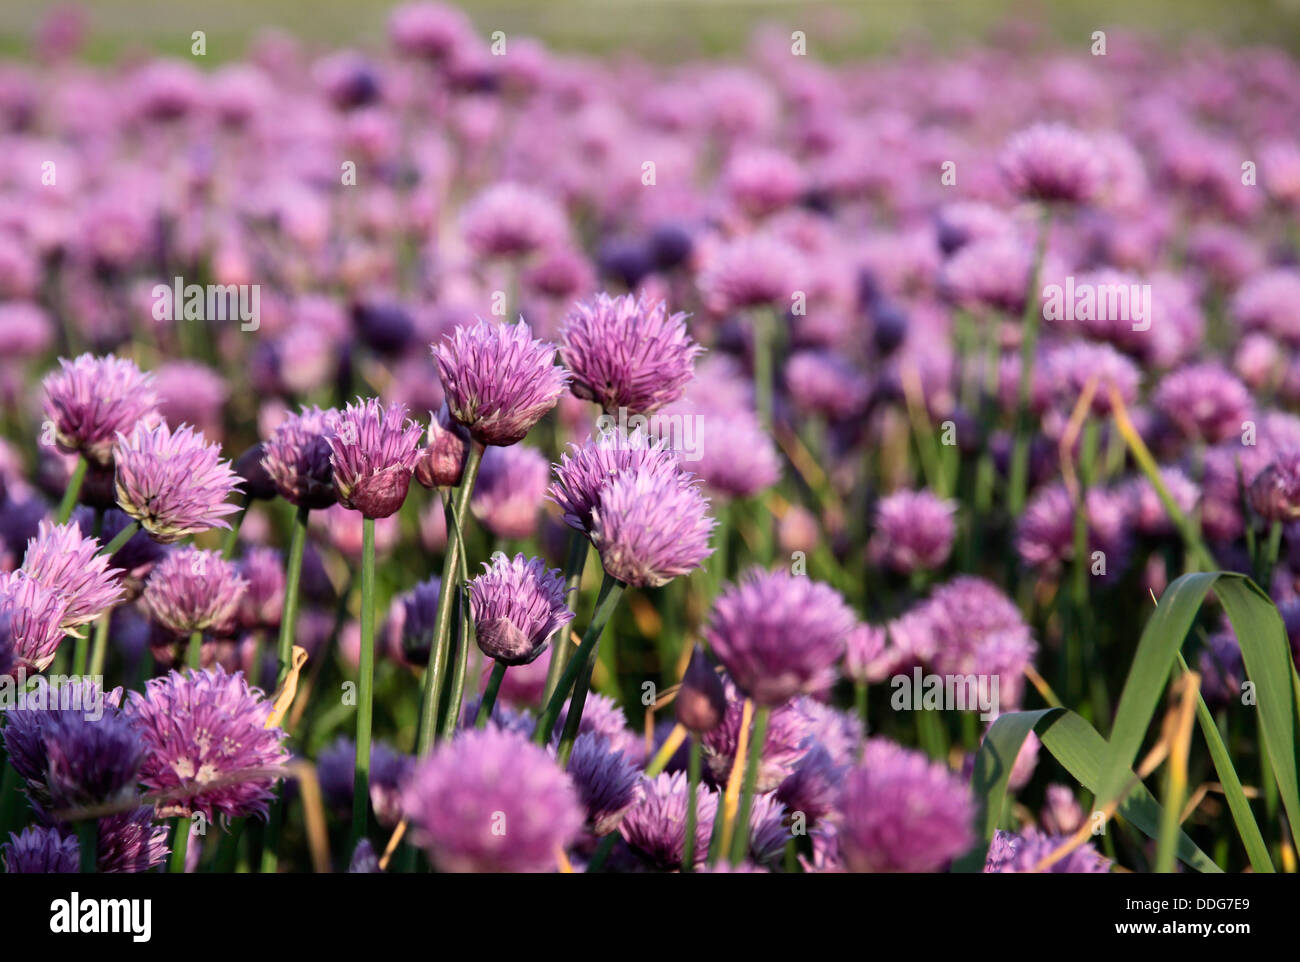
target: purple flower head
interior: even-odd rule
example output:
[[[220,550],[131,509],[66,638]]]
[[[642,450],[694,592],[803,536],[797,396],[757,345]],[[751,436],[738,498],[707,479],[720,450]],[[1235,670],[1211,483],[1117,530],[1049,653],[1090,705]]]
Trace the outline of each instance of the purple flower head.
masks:
[[[401,800],[402,790],[416,763],[411,756],[398,752],[383,742],[374,741],[371,746],[371,762],[369,781],[370,800],[378,822],[384,826],[395,826],[402,817]],[[324,800],[331,809],[342,814],[350,811],[353,796],[355,765],[355,742],[347,737],[341,737],[321,752],[317,760],[317,775]]]
[[[624,439],[611,434],[594,440],[589,438],[583,445],[571,445],[571,452],[562,453],[559,464],[554,465],[556,479],[549,489],[549,498],[562,509],[566,525],[589,534],[591,527],[591,515],[602,490],[612,478],[623,472],[668,471],[677,457],[664,446],[651,443],[644,431],[636,430]]]
[[[969,786],[942,765],[885,739],[875,737],[867,742],[861,765],[851,770],[843,779],[839,804],[839,844],[847,867],[853,872],[932,872],[941,870],[954,858],[966,851],[974,841],[975,803]]]
[[[551,634],[570,622],[574,616],[567,606],[565,578],[559,570],[548,570],[542,560],[518,554],[512,560],[499,553],[493,556],[491,564],[484,563],[485,571],[467,584],[478,647],[488,656],[506,665],[529,664],[542,653]]]
[[[1279,453],[1269,465],[1249,484],[1248,495],[1250,506],[1266,521],[1279,521],[1288,522],[1300,519],[1300,451],[1288,450]]]
[[[183,815],[201,812],[210,820],[218,813],[234,818],[257,814],[265,817],[278,771],[291,757],[284,746],[284,730],[265,727],[273,707],[259,689],[250,687],[241,672],[228,674],[219,665],[212,670],[176,672],[147,681],[145,693],[130,692],[127,712],[135,722],[147,752],[139,781],[151,791],[165,796],[157,805],[159,816]]]
[[[588,694],[579,728],[579,734],[588,733],[600,734],[608,738],[612,750],[623,753],[633,763],[639,765],[643,763],[645,754],[644,740],[637,733],[628,728],[627,719],[621,707],[608,695]],[[557,744],[566,721],[570,703],[566,701],[553,729],[551,741],[552,745]]]
[[[485,449],[470,504],[472,513],[494,536],[504,539],[527,539],[535,533],[550,474],[550,465],[545,455],[536,448],[523,444],[506,447],[490,447]]]
[[[727,703],[725,688],[718,674],[709,663],[702,648],[696,645],[674,702],[674,711],[677,722],[695,734],[711,731],[721,724],[726,713]]]
[[[804,191],[806,175],[800,164],[786,153],[765,149],[751,149],[733,155],[723,175],[724,189],[737,205],[752,216],[761,217],[775,212],[794,203]]]
[[[471,441],[469,433],[464,426],[452,420],[448,406],[444,403],[431,419],[426,438],[426,442],[415,468],[415,476],[418,482],[426,488],[453,487],[459,485],[468,456]]]
[[[708,504],[695,477],[674,466],[658,469],[641,468],[619,473],[601,488],[591,514],[590,538],[600,555],[606,573],[626,584],[638,587],[658,587],[697,568],[712,551],[708,541],[716,523],[708,514]]]
[[[1165,376],[1157,386],[1153,399],[1155,407],[1188,438],[1214,444],[1242,431],[1242,422],[1249,417],[1252,401],[1248,390],[1244,384],[1219,364],[1209,362],[1185,366]]]
[[[810,719],[795,699],[773,709],[770,715],[757,776],[757,791],[764,792],[774,790],[788,777],[808,750],[811,732]],[[728,701],[722,724],[702,736],[707,774],[720,786],[725,784],[734,764],[743,718],[743,699],[728,679],[726,685]]]
[[[916,491],[899,491],[881,500],[877,508],[876,529],[867,548],[873,562],[902,573],[940,568],[948,559],[956,532],[955,521],[956,503],[943,499],[926,490]]]
[[[1203,678],[1202,686],[1207,702],[1218,705],[1231,705],[1241,700],[1245,678],[1244,662],[1237,638],[1230,632],[1219,632],[1210,636],[1199,657],[1198,668]]]
[[[283,420],[266,443],[262,464],[281,495],[293,504],[313,509],[327,508],[337,502],[337,493],[334,487],[329,438],[336,429],[339,417],[338,411],[309,407]]]
[[[109,355],[100,359],[84,353],[72,361],[59,358],[60,370],[47,375],[43,382],[45,394],[44,409],[54,426],[55,437],[59,445],[66,450],[83,454],[98,467],[107,468],[112,464],[114,447],[118,434],[130,432],[139,421],[152,419],[159,399],[152,385],[152,376],[141,372],[133,361]]]
[[[1074,791],[1066,785],[1052,784],[1046,787],[1044,805],[1041,815],[1041,821],[1047,833],[1055,835],[1071,835],[1083,825],[1085,818],[1083,810],[1075,796]]]
[[[666,304],[630,294],[612,298],[602,292],[592,301],[578,304],[566,320],[561,351],[563,361],[572,374],[571,389],[574,395],[599,404],[608,413],[622,408],[633,414],[648,414],[679,398],[693,376],[694,361],[703,349],[688,336],[685,313],[668,314]]]
[[[1263,331],[1293,346],[1300,342],[1300,320],[1296,316],[1295,305],[1300,299],[1300,271],[1293,269],[1274,269],[1259,273],[1246,282],[1233,296],[1230,307],[1233,317],[1246,331]]]
[[[509,182],[501,182],[486,188],[469,202],[461,215],[461,228],[470,247],[483,257],[522,257],[563,243],[568,238],[568,224],[564,211],[548,196],[532,188]]]
[[[384,409],[377,399],[371,398],[348,406],[339,416],[333,431],[325,438],[331,452],[334,483],[340,503],[372,519],[386,518],[396,513],[405,499],[412,474],[419,457],[420,426],[406,417],[406,406],[397,402]]]
[[[65,836],[56,828],[33,826],[18,834],[11,833],[9,842],[0,847],[0,860],[8,874],[75,874],[79,872],[78,842],[74,835]]]
[[[493,728],[462,732],[449,743],[444,743],[416,768],[403,793],[403,809],[412,826],[414,840],[424,847],[438,870],[449,872],[546,872],[556,868],[556,854],[575,840],[585,820],[584,811],[570,777],[560,770],[546,751],[507,731]]]
[[[13,634],[11,629],[12,615],[6,611],[0,615],[0,679],[10,675],[17,668],[17,656],[15,648]]]
[[[802,350],[792,355],[785,364],[785,383],[792,402],[797,410],[806,415],[820,416],[830,421],[844,421],[860,416],[866,409],[871,393],[870,384],[866,376],[851,363],[839,355],[827,350]]]
[[[93,681],[83,681],[75,676],[60,684],[52,684],[39,675],[25,695],[21,707],[10,708],[4,714],[3,741],[9,760],[17,774],[26,781],[29,795],[47,808],[49,803],[45,782],[49,766],[45,729],[67,712],[91,718],[100,718],[106,711],[105,704],[114,709],[121,698],[121,688],[106,696]]]
[[[1090,379],[1097,379],[1090,405],[1091,413],[1103,418],[1110,416],[1112,404],[1110,393],[1112,387],[1117,390],[1127,406],[1131,407],[1137,399],[1141,374],[1134,362],[1109,345],[1084,342],[1069,342],[1049,351],[1043,358],[1037,375],[1065,414],[1071,414]]]
[[[641,787],[642,778],[636,766],[621,752],[615,750],[606,736],[595,733],[584,733],[575,740],[567,769],[587,814],[587,827],[594,835],[603,836],[615,830],[629,808],[640,800],[643,794]]]
[[[481,444],[507,446],[519,442],[555,404],[568,383],[568,373],[555,365],[555,348],[533,338],[527,323],[507,325],[481,320],[471,327],[458,326],[454,334],[432,348],[451,415],[468,428],[472,437]]]
[[[782,854],[788,841],[793,837],[786,823],[787,809],[774,792],[755,794],[752,801],[749,823],[749,855],[755,863],[768,863]]]
[[[1064,483],[1055,483],[1036,492],[1025,509],[1016,535],[1016,548],[1023,561],[1031,567],[1050,572],[1058,572],[1074,555],[1075,506]],[[1084,494],[1089,555],[1096,551],[1104,552],[1107,563],[1106,575],[1110,578],[1121,571],[1129,542],[1130,506],[1123,491],[1093,487]]]
[[[743,236],[722,246],[699,277],[698,284],[705,302],[711,311],[718,314],[762,306],[787,306],[800,283],[805,270],[800,252],[785,242],[771,235],[756,234]]]
[[[49,589],[63,593],[67,604],[62,626],[65,630],[92,622],[122,597],[121,571],[109,568],[109,557],[99,555],[100,544],[97,539],[82,537],[79,525],[75,521],[64,525],[56,525],[41,520],[36,538],[29,540],[22,568],[31,577]]]
[[[162,864],[170,853],[169,841],[171,829],[167,824],[156,824],[153,806],[141,806],[129,812],[109,815],[99,821],[99,839],[97,851],[97,870],[102,873],[137,873],[148,872]]]
[[[803,813],[809,826],[816,825],[833,812],[838,801],[840,782],[844,773],[843,767],[837,764],[826,748],[815,743],[796,765],[793,772],[781,782],[776,791],[776,797],[790,813]]]
[[[861,622],[846,638],[844,673],[856,683],[862,684],[881,681],[888,676],[893,659],[892,654],[887,648],[887,634],[884,628]]]
[[[642,779],[643,797],[624,816],[619,829],[625,841],[655,868],[669,870],[681,868],[685,845],[685,816],[689,784],[685,773],[679,772],[674,774],[663,773],[652,779]],[[696,861],[703,861],[707,856],[719,799],[716,793],[701,784],[697,788],[697,815],[694,850]]]
[[[382,871],[379,866],[379,858],[368,838],[362,838],[358,842],[349,863],[348,874],[377,874]]]
[[[436,633],[437,611],[441,593],[441,578],[433,576],[416,585],[396,600],[401,613],[390,615],[390,629],[397,636],[389,638],[390,652],[413,665],[427,665]]]
[[[411,2],[394,8],[388,19],[388,34],[393,45],[404,54],[438,63],[449,60],[461,46],[474,39],[473,25],[462,11],[453,6],[427,2]]]
[[[223,517],[238,510],[238,506],[226,500],[231,492],[240,489],[239,479],[228,462],[220,459],[220,445],[207,443],[204,436],[183,425],[174,432],[164,422],[152,427],[139,421],[129,436],[119,433],[114,455],[116,466],[116,493],[119,506],[159,542],[170,543],[213,527],[229,528]]]
[[[216,634],[230,634],[249,583],[241,575],[236,565],[224,559],[219,552],[184,547],[172,551],[154,569],[145,585],[141,600],[144,607],[153,619],[175,634],[186,635],[196,631],[209,631]]]
[[[710,494],[728,498],[751,497],[776,484],[782,476],[781,459],[775,444],[750,409],[707,408],[702,411],[703,421],[698,433],[707,440],[701,445],[700,460],[686,463],[702,479]],[[692,417],[695,413],[682,410],[683,416]]]
[[[795,695],[816,690],[824,681],[825,674],[842,656],[847,638],[857,620],[835,589],[807,577],[753,569],[718,596],[704,632],[707,643],[743,692],[761,705],[778,706]]]
[[[240,601],[238,618],[240,626],[247,629],[272,628],[280,625],[285,592],[285,570],[281,554],[275,548],[253,547],[236,563],[237,570],[247,583],[247,588]]]
[[[118,803],[134,794],[136,778],[143,760],[143,748],[138,734],[129,720],[116,711],[107,711],[96,717],[84,712],[59,711],[41,727],[46,759],[45,790],[54,810]]]
[[[1023,242],[1009,235],[977,240],[961,248],[945,265],[940,284],[947,297],[956,304],[969,309],[990,308],[1017,316],[1023,311],[1032,268],[1031,253]]]
[[[1024,200],[1081,204],[1091,201],[1103,185],[1106,169],[1098,150],[1088,136],[1064,124],[1037,124],[1012,136],[999,158],[1001,170],[1012,190]]]
[[[988,852],[984,873],[1024,873],[1033,872],[1037,864],[1067,842],[1068,837],[1046,835],[1031,826],[1021,835],[997,829]],[[1088,843],[1075,849],[1067,856],[1054,863],[1046,871],[1053,873],[1108,873],[1111,862],[1099,853],[1092,844]]]
[[[63,625],[67,617],[68,599],[63,592],[47,587],[25,572],[20,570],[11,572],[0,572],[0,619],[7,620],[10,654],[18,665],[31,671],[43,671],[53,660],[57,649],[65,634]]]

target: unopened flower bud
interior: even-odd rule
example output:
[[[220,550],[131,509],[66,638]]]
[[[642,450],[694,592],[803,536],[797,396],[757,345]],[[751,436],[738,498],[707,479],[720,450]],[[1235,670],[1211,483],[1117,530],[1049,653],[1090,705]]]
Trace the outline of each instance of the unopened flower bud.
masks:
[[[676,719],[685,728],[696,733],[711,731],[722,722],[726,709],[726,697],[721,679],[709,664],[701,648],[696,646],[674,702]]]
[[[418,482],[426,488],[454,487],[460,484],[469,451],[470,439],[468,430],[451,418],[448,407],[445,403],[430,421],[426,445],[421,451],[415,470],[415,476]]]

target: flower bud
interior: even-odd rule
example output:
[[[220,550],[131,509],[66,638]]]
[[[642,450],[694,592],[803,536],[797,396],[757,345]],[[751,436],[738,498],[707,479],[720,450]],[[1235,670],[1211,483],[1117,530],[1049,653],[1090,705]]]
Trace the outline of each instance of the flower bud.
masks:
[[[726,697],[721,679],[709,664],[701,648],[696,646],[674,702],[676,719],[682,726],[695,733],[711,731],[722,722],[726,709]]]
[[[463,426],[452,419],[445,403],[430,421],[426,445],[422,450],[415,469],[415,476],[418,482],[426,488],[453,487],[459,485],[468,455],[470,442],[469,431]]]

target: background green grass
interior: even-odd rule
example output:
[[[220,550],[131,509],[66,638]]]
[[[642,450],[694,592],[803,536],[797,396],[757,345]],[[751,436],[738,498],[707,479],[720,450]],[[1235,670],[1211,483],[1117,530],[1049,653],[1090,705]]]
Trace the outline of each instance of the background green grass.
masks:
[[[1201,33],[1228,43],[1269,42],[1300,51],[1300,0],[878,0],[781,2],[777,0],[470,0],[460,3],[485,34],[497,29],[535,36],[561,51],[584,52],[633,51],[660,61],[743,51],[755,25],[769,19],[807,32],[811,55],[831,59],[876,54],[923,42],[942,48],[985,39],[998,25],[1027,18],[1056,40],[1086,48],[1093,30],[1135,29],[1177,41]],[[240,57],[260,27],[278,26],[315,45],[377,47],[383,43],[385,19],[392,0],[86,0],[90,29],[87,57],[100,62],[133,52],[151,51],[188,56],[191,32],[200,28],[207,33],[209,64]],[[0,55],[22,55],[34,27],[52,4],[46,0],[0,0]]]

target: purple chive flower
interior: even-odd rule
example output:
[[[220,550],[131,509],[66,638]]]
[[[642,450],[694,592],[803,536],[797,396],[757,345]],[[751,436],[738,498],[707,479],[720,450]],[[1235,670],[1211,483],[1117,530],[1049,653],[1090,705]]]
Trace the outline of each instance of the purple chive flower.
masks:
[[[1046,835],[1032,827],[1019,834],[997,830],[988,851],[984,873],[1032,873],[1038,863],[1068,841],[1068,837]],[[1051,873],[1108,873],[1111,862],[1099,853],[1090,843],[1085,843],[1046,870]]]
[[[411,756],[399,752],[382,742],[374,741],[371,746],[370,799],[377,821],[384,826],[395,826],[402,816],[402,789],[416,763]],[[355,764],[355,742],[347,737],[341,737],[320,753],[317,762],[317,775],[324,800],[331,809],[341,814],[350,812],[353,797]]]
[[[1127,406],[1131,407],[1137,399],[1141,374],[1136,364],[1109,345],[1084,342],[1069,342],[1050,351],[1042,358],[1041,365],[1035,375],[1045,384],[1064,414],[1071,414],[1089,380],[1095,377],[1097,382],[1090,404],[1091,413],[1099,417],[1109,417],[1112,407],[1110,389],[1115,388]]]
[[[9,646],[17,665],[30,671],[43,671],[53,661],[57,649],[65,634],[63,624],[67,617],[68,599],[64,593],[47,587],[25,572],[20,571],[0,572],[0,618],[8,621]]]
[[[44,732],[46,727],[66,712],[98,717],[104,713],[106,703],[113,708],[121,698],[121,688],[106,696],[93,681],[84,681],[75,677],[58,684],[52,684],[39,675],[26,693],[22,707],[10,708],[4,714],[5,725],[2,731],[5,750],[15,771],[26,782],[29,794],[34,793],[38,802],[47,808],[49,801],[44,785],[49,762]]]
[[[689,784],[685,773],[678,772],[674,774],[662,773],[653,779],[642,779],[643,797],[624,816],[619,829],[625,841],[655,868],[669,870],[681,868],[685,844],[685,818]],[[706,859],[719,802],[718,794],[701,784],[697,788],[697,816],[694,851],[697,861]]]
[[[584,733],[575,740],[567,768],[587,813],[587,828],[597,836],[607,835],[616,829],[629,808],[642,798],[641,776],[638,770],[623,753],[615,750],[606,736],[595,733]]]
[[[866,376],[852,364],[837,354],[823,350],[802,350],[790,356],[784,369],[786,387],[792,402],[798,411],[806,415],[819,416],[831,421],[845,421],[860,416],[865,410],[871,394],[870,384]]]
[[[461,228],[470,247],[483,257],[523,257],[543,249],[561,245],[568,238],[568,224],[564,211],[549,197],[529,187],[509,182],[490,185],[467,204],[461,216]]]
[[[846,640],[857,621],[837,591],[808,577],[753,569],[719,595],[703,633],[709,645],[741,690],[760,705],[777,706],[799,693],[811,692],[824,684],[826,674],[844,652]]]
[[[700,490],[698,480],[674,466],[657,469],[642,468],[617,474],[601,488],[591,513],[590,540],[599,553],[606,572],[623,583],[638,587],[658,587],[697,568],[712,552],[708,541],[716,523],[708,514],[708,502]]]
[[[159,542],[170,543],[213,527],[229,528],[223,517],[238,510],[238,505],[226,501],[232,491],[240,490],[239,479],[228,462],[220,459],[220,445],[207,443],[204,436],[183,425],[174,432],[164,422],[152,427],[139,421],[129,436],[119,433],[114,455],[116,466],[116,493],[119,506]]]
[[[61,711],[44,723],[41,730],[46,758],[45,791],[53,810],[88,807],[100,804],[115,804],[133,796],[144,752],[139,736],[129,720],[116,711],[105,711],[97,718],[83,712]]]
[[[248,581],[241,576],[236,565],[226,560],[217,552],[186,547],[171,551],[151,573],[140,600],[152,619],[178,635],[187,635],[196,631],[210,631],[216,634],[228,634],[233,630],[237,613],[248,588]]]
[[[372,519],[386,518],[396,513],[405,499],[419,453],[420,426],[406,417],[406,405],[395,403],[384,409],[377,399],[371,398],[347,407],[338,417],[334,431],[325,437],[331,453],[334,483],[340,503]]]
[[[548,570],[542,560],[518,554],[512,560],[498,552],[490,564],[484,563],[485,572],[468,582],[470,605],[478,645],[484,654],[506,665],[528,664],[542,653],[550,636],[572,620],[574,616],[567,606],[565,578],[558,569]]]
[[[64,525],[55,525],[43,520],[39,524],[37,537],[28,542],[22,570],[49,589],[64,594],[67,605],[62,625],[65,630],[92,622],[122,598],[121,571],[109,568],[109,557],[99,555],[100,545],[98,539],[82,537],[79,525],[75,521]]]
[[[1219,364],[1209,362],[1185,366],[1165,376],[1158,384],[1153,398],[1154,406],[1188,438],[1214,444],[1242,431],[1242,422],[1250,416],[1252,399],[1245,385]]]
[[[508,446],[519,442],[555,404],[568,383],[568,373],[555,365],[556,348],[533,338],[527,323],[507,325],[481,320],[471,327],[458,326],[454,334],[432,348],[449,409],[454,419],[468,428],[473,439],[484,445]]]
[[[363,838],[358,841],[348,868],[348,874],[377,874],[382,871],[379,866],[379,858],[368,838]]]
[[[453,487],[459,485],[468,456],[471,441],[469,433],[464,426],[452,420],[448,407],[445,402],[431,419],[425,442],[415,469],[415,476],[418,482],[426,488]]]
[[[403,793],[403,809],[412,826],[414,840],[425,848],[437,869],[446,872],[548,872],[556,867],[556,854],[574,841],[584,823],[584,811],[572,782],[544,750],[507,731],[493,728],[463,732],[449,743],[443,743],[416,768]]]
[[[283,744],[284,730],[265,726],[273,707],[260,690],[249,686],[242,673],[228,674],[219,665],[212,670],[176,672],[147,681],[145,693],[130,692],[127,711],[136,724],[147,752],[139,781],[152,792],[165,796],[156,805],[160,817],[201,812],[210,820],[217,814],[238,818],[255,814],[265,817],[279,769],[291,758]]]
[[[11,626],[12,617],[7,611],[0,615],[0,680],[8,676],[17,668],[17,658]]]
[[[1248,497],[1251,506],[1264,520],[1290,522],[1300,518],[1300,451],[1290,450],[1281,453],[1249,484]]]
[[[932,872],[941,870],[954,858],[966,851],[974,841],[975,803],[969,786],[941,764],[880,737],[867,742],[861,765],[851,770],[842,781],[838,820],[839,843],[847,868],[855,872]]]
[[[559,464],[554,465],[556,479],[549,489],[549,499],[561,508],[565,522],[569,527],[586,533],[590,532],[592,511],[604,486],[615,476],[624,472],[669,470],[677,457],[664,446],[651,443],[643,431],[636,430],[625,439],[612,435],[595,440],[589,439],[582,445],[571,445],[571,453],[562,453]]]
[[[1016,134],[1009,140],[1000,157],[1001,170],[1012,190],[1024,200],[1081,204],[1091,201],[1103,186],[1106,170],[1096,146],[1087,135],[1063,124],[1038,124]]]
[[[749,854],[753,861],[760,864],[770,862],[782,854],[788,841],[793,837],[786,823],[787,813],[785,805],[772,793],[755,794],[752,800],[749,823]]]
[[[623,711],[611,697],[597,694],[588,694],[579,726],[579,734],[591,733],[603,735],[609,740],[612,750],[623,753],[633,764],[642,765],[645,755],[644,741],[640,735],[628,728],[627,719]],[[552,732],[551,745],[557,744],[570,708],[567,700]]]
[[[236,564],[237,571],[247,584],[247,588],[241,598],[238,611],[238,619],[240,626],[246,629],[273,628],[280,624],[282,614],[285,590],[285,574],[283,560],[280,552],[270,548],[252,547]]]
[[[776,798],[792,814],[802,813],[810,827],[819,823],[833,812],[838,801],[840,783],[844,773],[844,767],[836,763],[824,746],[815,743],[797,763],[793,771],[780,784],[775,793]]]
[[[774,790],[788,777],[809,749],[810,720],[795,699],[774,708],[770,715],[757,776],[756,788],[760,793]],[[720,786],[725,784],[734,764],[743,717],[743,700],[729,679],[726,683],[728,702],[721,724],[703,735],[704,761],[708,775]]]
[[[701,647],[696,644],[674,702],[674,713],[677,722],[695,734],[710,732],[723,722],[727,707],[726,693],[722,680],[709,663]]]
[[[1294,307],[1300,297],[1300,271],[1293,269],[1274,269],[1259,273],[1246,282],[1233,296],[1230,307],[1231,315],[1246,331],[1264,331],[1292,345],[1300,341],[1300,319],[1297,319]]]
[[[152,384],[152,376],[141,372],[133,361],[109,355],[100,359],[84,353],[72,361],[59,358],[60,369],[46,376],[42,384],[45,392],[44,411],[54,426],[55,439],[63,449],[82,454],[99,468],[108,468],[112,463],[117,434],[131,432],[138,422],[150,419],[156,413],[158,398]]]
[[[941,287],[948,299],[967,309],[990,308],[1011,315],[1018,315],[1023,311],[1032,268],[1032,254],[1025,244],[1015,236],[998,236],[973,241],[959,250],[945,265],[941,279]]]
[[[394,8],[388,19],[388,35],[395,48],[407,55],[437,63],[448,60],[466,43],[474,39],[473,25],[461,10],[451,6],[436,3],[412,2]]]
[[[1074,557],[1075,506],[1064,484],[1056,483],[1045,487],[1034,494],[1022,515],[1016,537],[1016,548],[1022,560],[1031,567],[1050,572],[1057,572]],[[1122,492],[1093,487],[1086,492],[1084,500],[1088,531],[1088,554],[1103,551],[1106,558],[1106,574],[1111,577],[1122,569],[1129,541],[1129,506]]]
[[[281,495],[291,503],[311,509],[326,509],[337,501],[337,493],[334,487],[329,438],[337,427],[339,415],[337,411],[309,407],[283,420],[266,443],[262,464]]]
[[[701,478],[710,493],[727,498],[741,498],[752,497],[777,483],[782,475],[781,459],[772,438],[749,409],[704,409],[699,435],[706,440],[700,446],[700,460],[683,462]],[[683,416],[695,416],[686,412]]]
[[[877,508],[874,533],[868,546],[868,554],[874,563],[905,574],[920,570],[931,571],[941,567],[949,557],[956,531],[954,516],[957,508],[955,502],[940,498],[926,490],[916,491],[899,491],[881,500]]]
[[[485,449],[470,504],[472,513],[495,537],[506,539],[527,539],[536,532],[539,514],[545,495],[550,474],[550,463],[538,449],[522,444],[505,447],[490,447]]]
[[[436,619],[441,590],[441,579],[437,576],[432,576],[404,593],[396,599],[383,633],[387,640],[390,655],[413,665],[427,665],[436,629]]]
[[[0,847],[0,860],[9,874],[75,874],[79,872],[78,842],[74,835],[64,835],[56,828],[33,826],[18,834],[11,833],[9,842]]]
[[[97,853],[97,870],[102,873],[141,873],[150,871],[165,862],[170,852],[169,841],[171,829],[168,825],[155,823],[153,806],[141,806],[129,812],[110,815],[100,819]]]
[[[879,682],[889,675],[893,660],[893,653],[887,649],[887,634],[884,628],[861,622],[846,637],[844,674],[856,683],[862,684]]]
[[[598,403],[607,413],[625,409],[632,414],[648,414],[679,398],[693,375],[694,360],[703,350],[687,334],[685,313],[668,314],[666,304],[630,294],[614,298],[599,293],[593,301],[578,304],[566,319],[561,356],[572,376],[570,388],[575,396]]]
[[[1085,815],[1071,788],[1061,784],[1051,784],[1046,787],[1044,807],[1041,813],[1041,821],[1044,828],[1049,834],[1067,836],[1077,831],[1084,823]]]
[[[802,258],[799,252],[784,241],[766,234],[744,235],[722,246],[699,276],[698,282],[704,301],[712,312],[719,314],[763,306],[788,305],[805,272]]]

